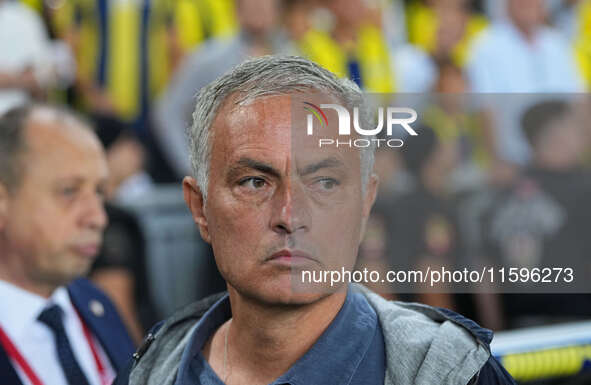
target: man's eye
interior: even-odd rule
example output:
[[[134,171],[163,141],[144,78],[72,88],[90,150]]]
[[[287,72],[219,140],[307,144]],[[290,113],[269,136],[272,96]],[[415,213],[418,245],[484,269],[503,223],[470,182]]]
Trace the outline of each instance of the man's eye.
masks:
[[[263,178],[255,177],[247,177],[249,178],[242,179],[239,184],[244,187],[246,187],[252,189],[260,189],[264,187],[266,183],[264,179]]]
[[[67,188],[62,188],[60,192],[61,194],[62,195],[66,197],[72,197],[76,195],[78,191],[78,189],[74,187],[65,187]]]
[[[336,180],[332,178],[322,178],[316,181],[319,184],[322,189],[327,190],[331,190],[338,186],[339,182]]]

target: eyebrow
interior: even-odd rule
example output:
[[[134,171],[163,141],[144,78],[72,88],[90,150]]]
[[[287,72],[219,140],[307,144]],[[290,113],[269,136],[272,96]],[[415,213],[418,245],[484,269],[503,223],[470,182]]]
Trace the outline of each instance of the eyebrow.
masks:
[[[233,167],[230,171],[229,176],[239,172],[239,168],[246,168],[253,169],[272,176],[276,178],[281,178],[281,172],[266,163],[249,158],[240,158],[237,162],[237,167]],[[302,170],[301,175],[304,176],[314,173],[325,168],[340,168],[344,166],[344,163],[339,159],[335,157],[330,157],[307,166]]]
[[[55,185],[61,185],[71,183],[79,185],[80,184],[84,183],[85,179],[86,178],[76,175],[72,175],[74,176],[62,176],[55,179],[54,182]]]
[[[84,184],[87,180],[88,182],[88,178],[81,176],[76,175],[74,176],[66,176],[58,178],[54,181],[55,186],[60,186],[65,184],[72,183],[77,185]],[[100,185],[107,184],[108,182],[108,178],[106,177],[99,177],[96,184]]]
[[[238,172],[239,168],[246,168],[253,169],[258,171],[272,176],[277,178],[281,178],[281,173],[276,169],[268,164],[249,158],[240,158],[237,162],[238,167],[233,167],[230,172],[230,176],[231,175]]]
[[[340,168],[344,166],[344,163],[339,159],[335,157],[330,157],[322,160],[316,163],[307,166],[302,170],[301,175],[303,176],[315,173],[319,170],[325,168]]]

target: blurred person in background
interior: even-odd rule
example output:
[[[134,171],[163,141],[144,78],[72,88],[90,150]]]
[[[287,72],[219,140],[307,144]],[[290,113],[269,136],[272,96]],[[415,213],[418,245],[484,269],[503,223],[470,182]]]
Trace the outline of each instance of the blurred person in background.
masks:
[[[422,114],[423,122],[434,129],[438,136],[444,140],[453,140],[457,142],[459,154],[459,161],[457,167],[452,176],[454,189],[457,192],[478,187],[486,182],[490,182],[488,173],[495,155],[494,134],[484,114],[478,110],[478,106],[473,104],[471,98],[466,96],[469,86],[465,75],[461,68],[450,58],[443,58],[437,61],[439,74],[434,91],[437,95]]]
[[[559,93],[578,92],[582,90],[581,78],[574,61],[574,55],[567,40],[556,30],[545,25],[546,11],[544,0],[507,0],[508,20],[493,24],[477,41],[472,47],[471,57],[467,68],[471,91],[482,93],[531,93],[552,92]]]
[[[324,0],[308,1],[308,6],[298,1],[284,1],[286,14],[306,8],[310,20],[308,26],[297,34],[291,34],[295,49],[294,53],[305,57],[328,69],[339,76],[354,80],[365,92],[383,93],[406,92],[424,92],[430,88],[434,77],[433,65],[427,54],[413,46],[406,44],[390,45],[384,24],[399,22],[384,19],[388,7],[376,0]],[[324,17],[324,23],[318,15],[323,9],[329,10],[331,18]]]
[[[17,1],[5,0],[0,0],[0,115],[12,107],[22,104],[30,100],[43,98],[45,93],[56,80],[51,53],[51,46],[42,20],[33,10]]]
[[[101,245],[103,230],[107,223],[103,200],[108,174],[107,164],[102,144],[87,124],[64,109],[48,106],[29,105],[12,109],[0,119],[0,374],[3,384],[16,385],[25,384],[104,385],[109,383],[133,351],[133,344],[114,306],[104,294],[82,277],[87,274]]]
[[[471,43],[488,27],[488,21],[484,16],[472,11],[469,0],[433,0],[425,1],[417,0],[410,3],[407,9],[408,17],[409,42],[418,46],[439,60],[451,60],[456,66],[464,67],[468,59]]]
[[[165,87],[175,67],[183,57],[174,28],[171,6],[178,3],[165,0],[143,0],[139,1],[117,0],[58,1],[54,6],[54,20],[58,20],[65,39],[71,46],[76,58],[77,70],[72,103],[79,109],[89,115],[98,127],[115,122],[133,133],[139,144],[145,148],[147,170],[157,182],[174,181],[167,163],[162,156],[162,151],[153,135],[150,114],[152,102]]]
[[[396,271],[418,269],[441,266],[454,266],[458,263],[460,248],[459,235],[455,221],[449,187],[449,178],[458,161],[458,149],[456,140],[441,140],[430,126],[420,126],[416,131],[420,135],[406,138],[400,153],[407,171],[412,177],[414,187],[407,192],[395,198],[381,197],[387,201],[378,203],[378,207],[384,210],[388,218],[387,223],[389,259],[389,268]],[[417,293],[403,298],[445,308],[460,310],[467,313],[465,308],[460,309],[452,294]]]
[[[127,75],[138,74],[141,78],[140,82],[150,82],[147,88],[149,102],[158,95],[185,56],[209,38],[232,37],[237,29],[233,0],[154,0],[130,2],[112,0],[56,1],[32,0],[18,0],[37,11],[45,22],[51,37],[62,39],[74,47],[82,67],[79,73],[79,90],[85,100],[78,106],[116,116],[128,122],[133,120],[137,107],[131,98],[144,98],[134,90],[129,90],[127,95],[121,95],[122,91],[111,84],[110,78],[126,81],[128,86],[137,87],[135,78],[126,79]],[[123,53],[127,54],[128,63],[122,63],[116,58]],[[97,73],[104,70],[107,74],[101,75]],[[149,59],[149,63],[141,62]],[[102,88],[104,94],[99,95]]]
[[[555,29],[545,25],[546,9],[544,0],[507,0],[508,19],[494,24],[474,43],[467,71],[471,91],[478,93],[512,93],[521,95],[501,96],[479,96],[479,100],[489,108],[494,116],[495,148],[498,158],[513,165],[523,166],[529,161],[531,154],[529,145],[520,128],[519,119],[527,107],[539,101],[543,93],[571,93],[583,91],[584,86],[575,61],[574,51],[566,39]]]
[[[84,110],[93,115],[106,116],[120,121],[131,126],[138,135],[147,135],[147,115],[150,101],[162,88],[166,83],[172,66],[171,61],[175,56],[171,50],[166,37],[169,32],[168,8],[163,0],[136,1],[114,0],[92,0],[66,3],[59,10],[68,18],[70,40],[78,62],[77,89],[81,98],[80,103]]]
[[[571,267],[579,277],[588,276],[591,244],[588,234],[591,218],[591,172],[582,166],[583,153],[588,150],[589,140],[585,138],[584,127],[579,124],[570,103],[557,99],[539,103],[529,108],[522,118],[522,128],[533,149],[532,164],[512,186],[499,194],[484,219],[484,232],[487,256],[504,266],[527,267]],[[511,327],[528,326],[554,322],[588,318],[591,314],[591,294],[506,294],[501,296],[506,324]]]
[[[357,83],[361,88],[371,92],[392,93],[395,89],[395,80],[390,55],[390,48],[382,29],[381,9],[376,1],[352,0],[324,0],[315,2],[317,6],[322,6],[331,12],[334,19],[333,26],[324,26],[327,30],[322,30],[313,24],[296,42],[297,48],[301,54],[341,77],[349,78]],[[291,1],[293,7],[298,7],[297,1]]]
[[[155,107],[155,132],[168,161],[172,166],[178,179],[190,173],[188,150],[186,144],[185,130],[190,120],[193,104],[193,97],[201,88],[248,57],[265,55],[284,51],[287,45],[286,37],[280,32],[280,0],[236,0],[236,9],[240,30],[239,34],[230,39],[214,39],[197,49],[188,56],[173,78]]]

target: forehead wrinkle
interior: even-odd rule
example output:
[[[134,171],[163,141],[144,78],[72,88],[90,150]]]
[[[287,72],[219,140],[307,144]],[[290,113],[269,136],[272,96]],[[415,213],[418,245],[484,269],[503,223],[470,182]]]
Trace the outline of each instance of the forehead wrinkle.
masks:
[[[232,104],[229,100],[220,110],[212,126],[218,126],[223,130],[222,134],[232,137],[249,136],[255,135],[260,140],[261,133],[254,130],[260,128],[270,131],[285,130],[289,134],[291,129],[291,122],[290,105],[286,102],[282,101],[278,103],[273,100],[282,96],[269,96],[269,97],[257,99],[245,105],[240,105]],[[280,138],[288,137],[290,135],[276,135]],[[284,144],[282,140],[278,144]]]
[[[109,173],[103,147],[93,131],[74,120],[67,121],[56,119],[50,114],[46,116],[33,116],[27,123],[25,130],[25,140],[29,149],[26,162],[27,166],[27,177],[32,176],[48,181],[60,178],[81,178],[87,181],[98,179],[106,179]]]
[[[285,174],[288,174],[291,166],[291,120],[289,99],[286,95],[279,96],[275,95],[256,99],[245,105],[235,105],[230,100],[226,102],[216,120],[215,129],[219,135],[214,135],[213,143],[219,143],[212,149],[213,153],[223,152],[226,160],[235,163],[231,159],[237,157],[246,157],[261,161],[278,160],[282,163],[281,167],[273,166],[276,170],[284,169]]]

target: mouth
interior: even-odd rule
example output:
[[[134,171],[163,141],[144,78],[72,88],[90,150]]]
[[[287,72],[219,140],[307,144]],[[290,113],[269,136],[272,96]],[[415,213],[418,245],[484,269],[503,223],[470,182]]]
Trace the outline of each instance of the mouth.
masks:
[[[266,259],[265,261],[270,263],[288,267],[295,267],[309,265],[312,263],[319,263],[316,259],[304,252],[299,250],[292,250],[284,249],[275,253]]]
[[[72,248],[75,253],[81,256],[89,258],[94,257],[99,253],[100,247],[98,243],[89,243],[87,244],[76,245],[72,247]]]

